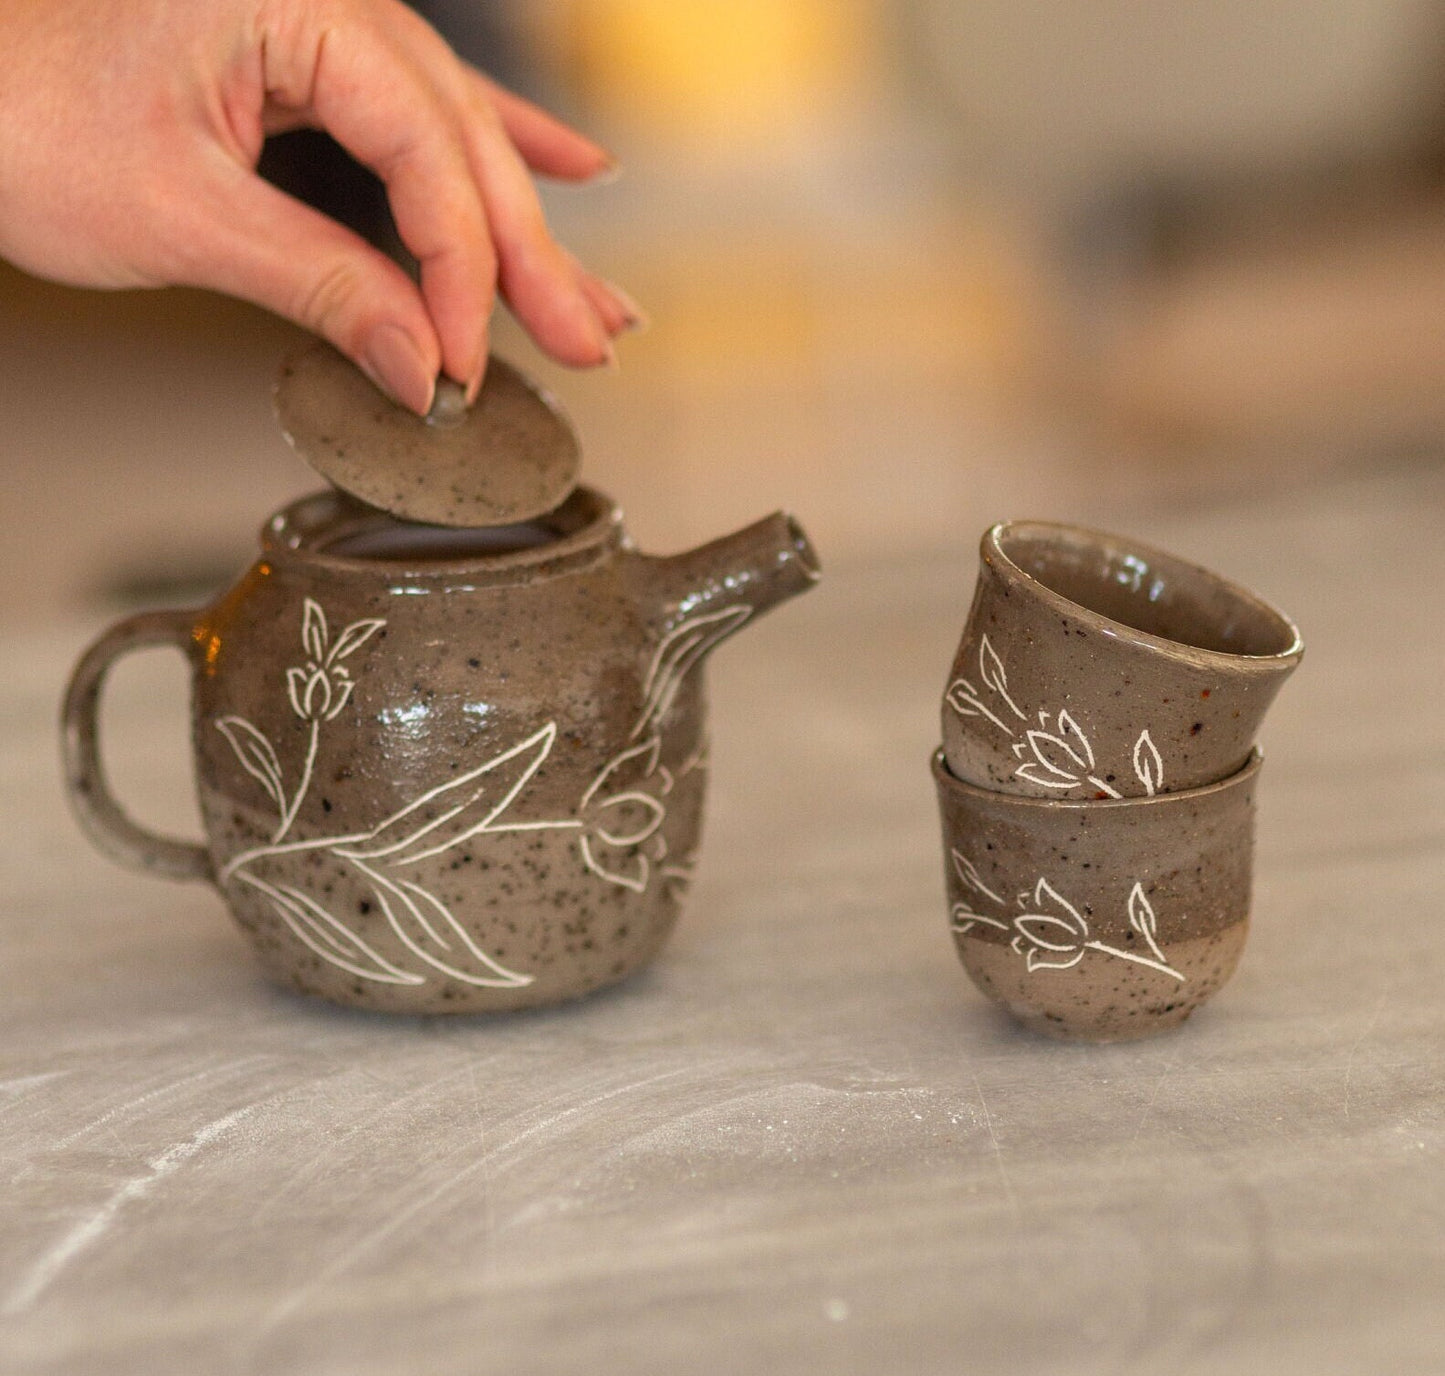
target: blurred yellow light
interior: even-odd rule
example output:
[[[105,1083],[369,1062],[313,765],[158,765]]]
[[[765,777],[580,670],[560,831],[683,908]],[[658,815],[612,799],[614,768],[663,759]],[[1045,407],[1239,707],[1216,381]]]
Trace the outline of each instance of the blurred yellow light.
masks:
[[[866,67],[869,50],[866,0],[573,0],[568,24],[585,90],[605,115],[649,128],[663,139],[728,136],[744,143],[806,118],[856,81]]]

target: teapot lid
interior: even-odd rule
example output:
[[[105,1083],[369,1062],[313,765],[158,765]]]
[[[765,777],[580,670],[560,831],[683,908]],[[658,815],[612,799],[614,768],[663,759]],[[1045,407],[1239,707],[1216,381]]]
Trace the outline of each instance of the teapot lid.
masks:
[[[455,527],[489,527],[525,521],[558,508],[576,486],[581,464],[581,449],[573,427],[554,399],[506,362],[492,356],[476,403],[466,408],[460,386],[442,378],[431,413],[424,419],[385,397],[358,368],[329,345],[313,342],[282,364],[275,390],[275,409],[287,439],[298,454],[337,487],[366,503],[408,520]]]

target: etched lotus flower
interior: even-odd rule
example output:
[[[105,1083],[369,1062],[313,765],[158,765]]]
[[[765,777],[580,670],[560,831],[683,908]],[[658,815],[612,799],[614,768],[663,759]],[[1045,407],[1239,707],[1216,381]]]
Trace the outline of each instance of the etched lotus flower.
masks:
[[[675,782],[669,770],[659,763],[661,738],[654,735],[612,759],[591,784],[579,804],[583,830],[579,842],[586,867],[605,880],[641,893],[646,888],[653,864],[662,862],[668,850],[660,830],[666,815],[665,800]]]
[[[344,668],[328,669],[310,662],[305,669],[292,668],[288,670],[288,692],[293,709],[305,721],[330,721],[341,713],[355,685]]]
[[[1032,897],[1036,910],[1016,916],[1013,923],[1017,934],[1010,943],[1014,951],[1025,956],[1029,972],[1039,969],[1067,969],[1078,963],[1090,945],[1088,924],[1082,915],[1050,885],[1042,876],[1037,882]]]
[[[378,619],[360,620],[347,626],[333,644],[330,640],[325,613],[317,603],[308,598],[303,607],[302,644],[309,657],[304,668],[292,667],[287,670],[288,695],[293,710],[302,720],[315,723],[334,720],[346,706],[355,684],[346,669],[338,662],[353,653],[385,623]]]
[[[1015,774],[1044,787],[1063,790],[1077,786],[1094,766],[1093,751],[1086,737],[1067,710],[1062,710],[1057,714],[1055,730],[1048,730],[1048,713],[1039,713],[1040,726],[1025,732],[1026,745],[1016,746],[1015,753],[1022,756],[1029,753],[1033,757],[1018,767]]]
[[[1081,912],[1040,875],[1031,893],[1027,888],[1017,895],[1017,906],[1024,911],[1007,922],[975,912],[973,900],[954,902],[951,911],[951,929],[958,935],[968,935],[977,923],[1015,933],[1010,942],[1011,950],[1025,958],[1028,971],[1071,969],[1089,950],[1153,969],[1183,983],[1186,977],[1170,964],[1158,942],[1158,919],[1141,881],[1135,881],[1127,898],[1128,927],[1144,942],[1149,954],[1105,943],[1091,936],[1089,924]],[[953,866],[961,885],[1000,909],[1006,907],[1003,898],[985,884],[978,870],[966,856],[955,850],[951,851]]]

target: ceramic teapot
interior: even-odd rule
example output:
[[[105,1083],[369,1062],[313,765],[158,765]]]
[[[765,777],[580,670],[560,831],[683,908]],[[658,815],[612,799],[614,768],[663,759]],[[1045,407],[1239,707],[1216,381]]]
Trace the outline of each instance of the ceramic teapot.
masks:
[[[408,1013],[518,1009],[572,998],[623,978],[651,960],[675,923],[697,857],[707,762],[701,661],[724,639],[819,578],[818,561],[799,525],[781,512],[685,555],[651,558],[633,548],[612,500],[580,486],[551,511],[526,521],[461,530],[409,522],[333,489],[293,502],[263,526],[259,558],[230,590],[204,609],[138,613],[108,630],[78,662],[63,711],[70,798],[94,843],[119,862],[170,878],[208,880],[219,888],[267,971],[284,984],[346,1005]],[[160,642],[181,648],[191,664],[193,742],[204,845],[156,836],[129,819],[106,786],[97,737],[98,702],[108,666],[126,651]]]

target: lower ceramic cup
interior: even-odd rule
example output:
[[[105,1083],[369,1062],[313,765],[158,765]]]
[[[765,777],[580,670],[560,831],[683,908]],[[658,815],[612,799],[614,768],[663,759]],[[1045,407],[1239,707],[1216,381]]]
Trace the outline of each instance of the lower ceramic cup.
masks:
[[[951,924],[961,961],[974,983],[1032,1029],[1063,1039],[1110,1041],[1148,1036],[1180,1024],[1227,981],[1238,962],[1246,937],[1251,891],[1255,796],[1261,758],[1256,750],[1242,769],[1221,782],[1170,794],[1118,800],[1058,800],[1003,794],[962,782],[951,774],[940,749],[932,760],[940,804]]]

